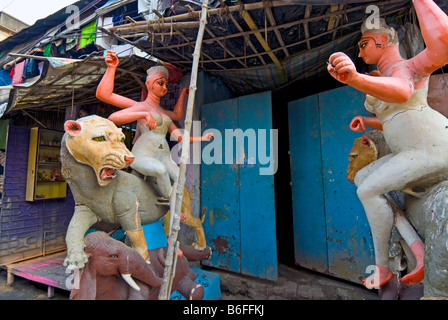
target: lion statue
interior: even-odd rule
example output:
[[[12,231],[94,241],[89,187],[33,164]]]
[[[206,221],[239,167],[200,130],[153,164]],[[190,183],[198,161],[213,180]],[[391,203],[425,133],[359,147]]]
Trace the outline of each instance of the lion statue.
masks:
[[[64,261],[64,266],[82,268],[87,261],[87,257],[84,251],[84,237],[88,229],[94,224],[101,221],[109,224],[120,225],[125,231],[134,249],[145,259],[149,262],[146,240],[141,226],[157,221],[166,215],[169,207],[156,204],[158,196],[154,184],[136,172],[130,173],[120,170],[129,166],[134,157],[124,144],[124,134],[113,122],[98,116],[87,116],[74,121],[66,121],[64,125],[65,133],[62,139],[61,150],[62,174],[70,187],[75,201],[75,209],[66,234],[67,255]],[[200,219],[193,216],[190,203],[190,196],[187,188],[185,188],[181,210],[185,217],[183,223],[193,228],[196,236],[196,242],[192,245],[199,250],[203,250],[206,246],[204,231],[202,225],[204,218]]]

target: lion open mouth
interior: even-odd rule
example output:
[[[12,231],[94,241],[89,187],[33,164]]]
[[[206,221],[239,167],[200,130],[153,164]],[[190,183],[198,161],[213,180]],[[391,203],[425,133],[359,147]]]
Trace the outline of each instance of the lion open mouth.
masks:
[[[103,181],[109,181],[115,178],[116,176],[115,171],[116,173],[116,169],[110,168],[102,168],[100,172],[100,180]]]

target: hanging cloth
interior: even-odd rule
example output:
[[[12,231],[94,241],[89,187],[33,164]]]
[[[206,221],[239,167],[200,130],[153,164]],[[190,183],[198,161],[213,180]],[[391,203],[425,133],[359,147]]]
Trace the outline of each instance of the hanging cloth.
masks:
[[[66,40],[66,51],[68,51],[74,48],[78,43],[78,36],[76,35],[71,35],[73,36],[69,36]]]
[[[23,61],[21,62],[16,64],[14,69],[14,73],[12,79],[12,85],[20,84],[23,83],[23,73],[25,65],[25,61]]]
[[[80,41],[79,48],[82,48],[92,43],[94,43],[95,39],[96,32],[97,20],[94,20],[82,28],[81,33],[81,37]]]
[[[43,54],[44,56],[49,57],[51,56],[51,49],[52,43],[49,43],[45,48]]]
[[[38,67],[39,61],[35,59],[30,58],[25,60],[25,65],[24,69],[23,76],[24,79],[28,79],[40,75],[39,69]]]

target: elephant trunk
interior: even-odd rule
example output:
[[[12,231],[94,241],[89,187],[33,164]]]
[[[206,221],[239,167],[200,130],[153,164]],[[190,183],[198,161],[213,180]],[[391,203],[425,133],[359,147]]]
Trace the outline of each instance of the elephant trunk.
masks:
[[[151,264],[146,261],[133,249],[127,246],[123,247],[124,253],[120,256],[122,257],[121,266],[119,270],[122,277],[130,286],[139,291],[139,286],[134,282],[133,278],[137,279],[151,286],[156,287],[160,287],[162,283],[162,279],[155,274]]]

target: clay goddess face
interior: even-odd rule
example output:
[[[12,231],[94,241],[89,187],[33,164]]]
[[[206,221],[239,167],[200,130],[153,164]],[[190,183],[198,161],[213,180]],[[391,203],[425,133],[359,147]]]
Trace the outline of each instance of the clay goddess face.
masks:
[[[375,33],[371,32],[365,32],[358,43],[359,53],[358,57],[362,58],[366,64],[377,64],[384,51],[382,50],[386,47],[388,36],[384,34]]]

